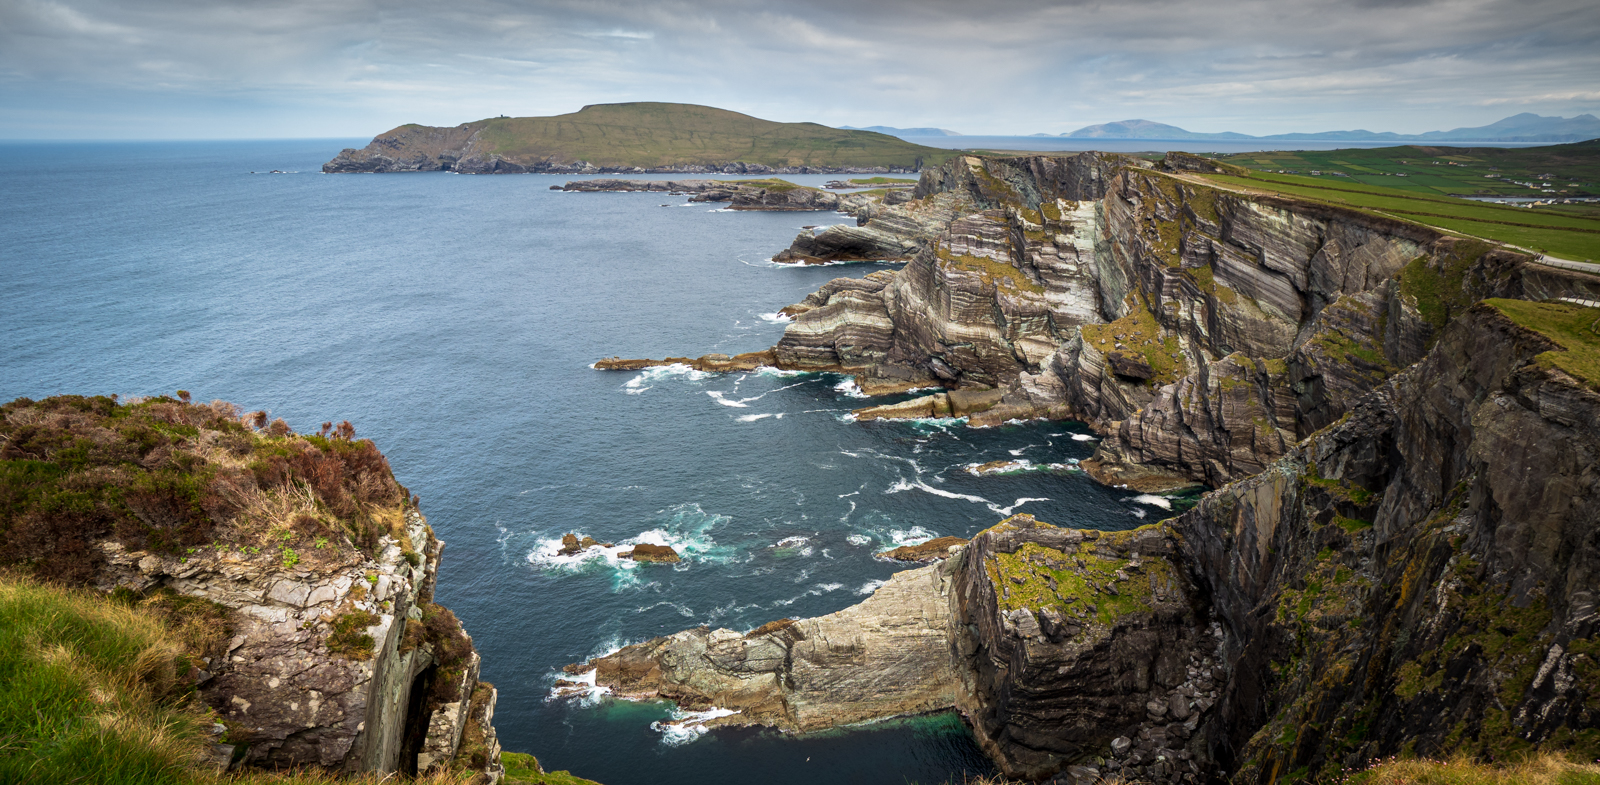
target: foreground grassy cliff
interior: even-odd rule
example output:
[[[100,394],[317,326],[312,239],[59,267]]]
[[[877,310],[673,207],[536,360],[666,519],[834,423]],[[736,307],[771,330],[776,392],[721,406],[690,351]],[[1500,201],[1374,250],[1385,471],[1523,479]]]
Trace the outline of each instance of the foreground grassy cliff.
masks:
[[[755,173],[807,171],[912,171],[944,161],[952,152],[918,145],[874,132],[835,129],[812,123],[778,123],[716,108],[683,104],[641,102],[587,106],[575,113],[550,117],[490,118],[450,128],[405,125],[380,135],[363,150],[347,149],[323,167],[324,172],[453,171],[471,173],[622,171],[726,172]]]
[[[40,401],[20,399],[0,407],[0,569],[7,570],[7,683],[43,685],[13,696],[0,735],[15,764],[41,782],[85,764],[72,745],[114,744],[157,774],[197,758],[220,770],[308,768],[334,775],[386,772],[495,779],[500,773],[499,747],[491,722],[496,690],[477,678],[479,657],[453,614],[431,601],[442,546],[371,440],[356,439],[349,422],[304,436],[259,412],[244,414],[228,403],[195,404],[180,395],[122,402],[110,397],[61,396]],[[112,600],[160,623],[136,623]]]

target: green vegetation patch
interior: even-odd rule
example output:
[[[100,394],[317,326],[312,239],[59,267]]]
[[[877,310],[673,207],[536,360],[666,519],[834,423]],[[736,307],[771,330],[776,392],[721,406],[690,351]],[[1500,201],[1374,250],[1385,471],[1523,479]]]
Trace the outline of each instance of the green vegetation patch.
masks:
[[[551,160],[566,162],[585,160],[597,166],[656,167],[719,164],[737,161],[777,167],[796,166],[846,167],[891,166],[914,168],[936,165],[960,153],[913,144],[897,138],[873,132],[836,129],[812,123],[778,123],[712,107],[668,103],[642,102],[588,106],[575,113],[550,117],[494,118],[468,124],[478,129],[482,150],[524,163]]]
[[[732,185],[759,188],[771,191],[783,193],[798,189],[816,191],[821,189],[812,188],[808,186],[802,186],[777,178],[768,178],[770,179],[724,181]]]
[[[368,660],[374,655],[375,640],[366,630],[378,623],[379,617],[368,611],[353,611],[338,615],[330,625],[330,631],[325,640],[326,647],[332,655],[351,660]]]
[[[1034,543],[1026,543],[1014,553],[998,553],[984,563],[1002,611],[1025,609],[1035,612],[1054,607],[1067,618],[1112,627],[1125,615],[1151,611],[1152,583],[1170,584],[1174,578],[1171,566],[1162,559],[1148,558],[1141,561],[1137,571],[1128,571],[1128,557],[1110,555],[1109,544],[1087,539],[1072,550],[1060,551]],[[1126,533],[1103,534],[1101,538],[1115,538]]]
[[[1350,773],[1340,780],[1348,785],[1600,785],[1600,764],[1580,761],[1570,754],[1545,752],[1509,762],[1485,763],[1463,755],[1447,759],[1393,758],[1378,761],[1366,768]]]
[[[1257,173],[1249,177],[1202,175],[1211,181],[1294,196],[1301,199],[1343,207],[1524,247],[1565,258],[1579,260],[1600,258],[1600,220],[1573,213],[1548,213],[1513,207],[1440,196],[1426,196],[1391,188],[1343,182],[1344,178],[1319,178],[1271,173]]]
[[[280,420],[268,423],[265,413],[242,414],[228,403],[195,404],[183,392],[179,399],[164,397],[120,402],[110,397],[61,396],[38,401],[22,398],[0,407],[0,565],[22,569],[44,579],[82,585],[93,577],[103,556],[95,543],[109,538],[132,550],[147,550],[185,560],[205,549],[227,549],[251,555],[270,552],[284,570],[320,555],[333,556],[327,547],[374,549],[383,534],[395,535],[406,552],[416,555],[405,534],[404,511],[410,499],[371,440],[355,440],[352,425],[327,423],[320,434],[297,436]]]
[[[1521,326],[1535,331],[1561,345],[1563,350],[1544,352],[1534,359],[1542,369],[1557,368],[1600,392],[1600,310],[1562,302],[1536,302],[1502,299],[1491,299],[1484,301]]]
[[[1358,186],[1379,186],[1433,196],[1450,194],[1527,197],[1567,196],[1600,194],[1600,142],[1590,142],[1522,148],[1478,148],[1411,145],[1380,148],[1251,152],[1225,156],[1220,159],[1238,167],[1265,173],[1296,173],[1307,176],[1314,170],[1321,172],[1320,179]]]
[[[1430,340],[1437,340],[1437,333],[1452,319],[1469,308],[1477,299],[1477,295],[1466,287],[1466,274],[1476,261],[1493,248],[1482,241],[1464,240],[1456,242],[1448,253],[1436,258],[1421,256],[1409,263],[1401,272],[1401,294],[1415,300],[1416,306],[1423,319],[1435,328],[1435,336]]]
[[[864,186],[869,185],[902,184],[913,185],[917,183],[918,179],[896,178],[877,176],[867,178],[851,178],[846,181],[851,184]]]
[[[1002,285],[1011,288],[1042,294],[1045,288],[1011,265],[985,257],[952,253],[945,246],[941,245],[935,250],[939,259],[954,268],[977,273],[985,283],[998,287]]]
[[[593,781],[574,776],[567,771],[545,772],[533,755],[502,751],[501,758],[506,771],[504,781],[508,785],[599,785]]]
[[[176,783],[185,781],[185,767],[198,746],[200,717],[186,705],[188,664],[181,644],[170,636],[157,618],[90,592],[46,587],[15,576],[0,575],[0,744],[0,782],[81,782]]]
[[[1137,300],[1127,315],[1112,322],[1101,325],[1085,325],[1080,329],[1084,341],[1106,355],[1123,350],[1116,348],[1119,343],[1129,351],[1142,357],[1155,373],[1147,383],[1151,386],[1157,387],[1174,382],[1187,368],[1182,356],[1181,346],[1176,337],[1163,334],[1157,321],[1143,300]]]

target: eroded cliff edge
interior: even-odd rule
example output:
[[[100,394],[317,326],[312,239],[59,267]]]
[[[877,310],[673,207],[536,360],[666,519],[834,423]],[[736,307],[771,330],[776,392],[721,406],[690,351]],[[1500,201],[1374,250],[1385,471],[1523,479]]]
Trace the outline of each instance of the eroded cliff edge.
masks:
[[[1019,514],[981,533],[942,564],[901,573],[864,604],[821,619],[778,621],[750,632],[695,630],[635,646],[596,662],[599,682],[634,697],[661,697],[744,712],[717,720],[801,730],[950,706],[964,713],[984,748],[1010,776],[1086,783],[1111,772],[1139,782],[1266,781],[1336,777],[1340,769],[1399,752],[1443,756],[1459,751],[1494,760],[1537,748],[1600,755],[1600,621],[1594,593],[1600,579],[1600,376],[1586,376],[1600,341],[1595,310],[1557,303],[1488,299],[1451,321],[1425,357],[1352,402],[1347,415],[1293,444],[1261,473],[1224,485],[1180,517],[1122,533],[1063,530]]]
[[[862,418],[955,415],[981,426],[1041,417],[1084,421],[1105,438],[1085,468],[1101,482],[1154,491],[1196,484],[1216,486],[1260,472],[1299,440],[1342,417],[1355,400],[1422,357],[1451,319],[1482,298],[1600,297],[1600,277],[1539,266],[1523,253],[1367,211],[1223,186],[1195,175],[1214,163],[1175,152],[1158,164],[1126,156],[1086,153],[1073,156],[962,157],[925,172],[910,201],[864,205],[855,210],[859,226],[803,234],[778,258],[818,259],[851,242],[847,233],[872,233],[870,244],[917,249],[904,268],[835,280],[784,312],[796,320],[769,352],[686,361],[708,371],[772,364],[782,368],[850,374],[869,395],[932,386],[963,394],[863,410]],[[595,367],[635,368],[649,361],[607,362]]]
[[[500,777],[499,747],[492,721],[497,692],[478,678],[479,656],[455,616],[432,601],[442,545],[372,442],[356,439],[348,423],[310,435],[294,435],[284,423],[222,403],[192,404],[182,397],[119,402],[107,397],[60,396],[36,402],[23,398],[0,407],[0,461],[6,501],[0,563],[50,582],[96,588],[141,607],[185,609],[186,618],[203,619],[187,678],[217,724],[212,757],[219,767],[317,767],[336,772],[420,773],[443,768],[475,772],[491,783]]]

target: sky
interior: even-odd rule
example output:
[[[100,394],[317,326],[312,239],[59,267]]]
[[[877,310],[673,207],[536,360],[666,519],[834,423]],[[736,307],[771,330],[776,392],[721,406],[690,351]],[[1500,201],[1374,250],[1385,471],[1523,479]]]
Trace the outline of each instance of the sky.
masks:
[[[1173,124],[1193,131],[1262,134],[1354,129],[1413,133],[1481,125],[1521,112],[1566,116],[1600,112],[1600,11],[1594,0],[1249,0],[1210,3],[1139,0],[1028,3],[1017,0],[668,0],[636,3],[595,0],[0,0],[0,139],[174,139],[368,137],[407,122],[449,126],[494,115],[537,116],[574,112],[586,104],[649,100],[712,105],[772,120],[860,126],[941,127],[968,134],[1061,133],[1091,124],[1138,118]]]

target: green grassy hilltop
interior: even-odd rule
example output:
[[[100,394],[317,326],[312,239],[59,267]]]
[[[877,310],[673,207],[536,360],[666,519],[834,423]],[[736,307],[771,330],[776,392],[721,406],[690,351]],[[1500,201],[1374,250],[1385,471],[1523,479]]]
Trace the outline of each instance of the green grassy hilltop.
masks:
[[[381,134],[358,157],[380,155],[399,160],[422,158],[446,162],[499,159],[518,166],[569,165],[582,161],[603,168],[714,166],[741,163],[774,167],[864,168],[881,167],[911,170],[938,164],[956,153],[922,146],[880,133],[832,128],[813,123],[779,123],[717,108],[685,104],[639,102],[587,106],[577,112],[549,117],[497,117],[445,128],[408,124]]]

